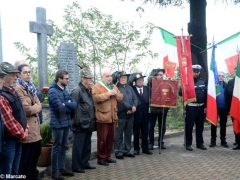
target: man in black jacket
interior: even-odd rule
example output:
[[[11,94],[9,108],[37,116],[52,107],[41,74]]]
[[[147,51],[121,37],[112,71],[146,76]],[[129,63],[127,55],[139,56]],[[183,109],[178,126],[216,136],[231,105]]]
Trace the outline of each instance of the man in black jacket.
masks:
[[[195,86],[196,100],[195,102],[189,103],[186,106],[185,128],[185,135],[186,141],[185,146],[186,144],[186,150],[191,151],[193,151],[192,144],[192,133],[194,124],[195,122],[196,128],[196,147],[202,150],[206,150],[207,149],[204,144],[203,135],[205,117],[205,113],[204,110],[206,106],[207,93],[207,89],[206,84],[199,76],[200,75],[201,67],[200,65],[193,65],[192,67],[193,71],[194,85]]]
[[[131,86],[127,84],[128,75],[124,72],[119,72],[118,77],[118,81],[117,86],[119,90],[123,95],[123,101],[117,103],[118,111],[118,116],[119,120],[118,121],[118,125],[116,129],[115,144],[115,155],[117,159],[122,159],[125,157],[123,156],[130,157],[135,157],[133,153],[131,153],[131,141],[133,129],[134,115],[135,110],[136,112],[137,102],[137,98]]]
[[[145,76],[142,76],[142,74],[138,73],[135,78],[136,84],[133,88],[134,91],[137,96],[138,100],[137,110],[136,111],[134,115],[134,124],[133,128],[134,136],[134,145],[135,155],[137,155],[140,153],[139,140],[140,134],[141,132],[142,146],[142,151],[143,153],[151,155],[153,153],[149,150],[148,143],[148,135],[149,115],[149,89],[148,87],[143,85]]]
[[[96,169],[96,168],[90,165],[89,162],[91,154],[91,139],[92,133],[95,129],[95,116],[94,105],[91,92],[92,83],[92,79],[93,77],[90,72],[86,69],[82,69],[81,72],[81,80],[78,86],[72,91],[71,96],[77,103],[77,109],[75,110],[72,125],[73,134],[74,140],[73,139],[72,158],[72,170],[77,173],[83,173],[86,171],[83,169]]]

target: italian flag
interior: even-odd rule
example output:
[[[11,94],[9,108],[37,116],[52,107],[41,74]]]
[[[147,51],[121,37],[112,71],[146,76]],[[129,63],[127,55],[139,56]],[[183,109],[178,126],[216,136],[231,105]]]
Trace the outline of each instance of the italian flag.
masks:
[[[227,70],[230,74],[234,74],[236,66],[237,66],[238,57],[237,53],[237,49],[240,48],[240,32],[238,32],[234,34],[216,44],[217,45],[216,52],[216,60],[224,63],[221,64],[227,65],[221,70]]]
[[[213,42],[212,51],[212,53],[211,60],[208,72],[209,77],[208,80],[208,85],[207,102],[207,106],[206,119],[211,123],[216,126],[217,126],[218,121],[217,106],[216,99],[216,95],[219,94],[220,90],[218,86],[219,82],[218,75],[217,67],[215,59],[215,52],[216,44],[215,46]]]
[[[160,41],[162,46],[161,49],[163,57],[163,68],[165,69],[166,73],[166,74],[169,78],[173,78],[174,77],[174,73],[177,63],[178,58],[177,53],[177,47],[175,35],[161,28],[160,29],[161,37],[161,41]]]
[[[238,60],[236,73],[234,87],[232,99],[231,103],[230,114],[233,118],[233,126],[235,134],[240,132],[240,59],[238,55]]]

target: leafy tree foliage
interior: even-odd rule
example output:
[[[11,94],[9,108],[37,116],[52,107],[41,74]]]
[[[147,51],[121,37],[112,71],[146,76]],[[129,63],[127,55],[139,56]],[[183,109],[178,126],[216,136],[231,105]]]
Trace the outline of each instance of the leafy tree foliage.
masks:
[[[148,24],[140,29],[145,29],[144,34],[139,30],[136,29],[132,23],[115,21],[112,16],[104,14],[97,9],[93,8],[83,11],[78,1],[66,7],[64,11],[63,21],[64,23],[62,27],[58,26],[52,21],[48,22],[53,26],[54,34],[50,37],[48,42],[49,62],[48,64],[50,69],[54,72],[57,67],[57,57],[56,53],[58,47],[62,41],[74,43],[77,50],[78,62],[81,67],[92,67],[94,70],[94,75],[101,74],[101,69],[107,65],[114,68],[116,70],[130,70],[134,69],[141,59],[146,58],[150,59],[158,56],[158,54],[149,50],[148,46],[151,44],[151,35],[154,28],[154,24]],[[15,44],[17,49],[32,63],[36,62],[36,54],[31,54],[30,48],[26,48],[22,43],[16,42]]]

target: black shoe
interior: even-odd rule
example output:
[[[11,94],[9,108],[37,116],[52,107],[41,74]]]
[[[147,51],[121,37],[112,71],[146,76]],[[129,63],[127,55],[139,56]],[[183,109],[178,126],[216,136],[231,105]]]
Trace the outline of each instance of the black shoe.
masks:
[[[134,158],[135,156],[135,155],[131,153],[124,154],[125,157],[129,157]]]
[[[140,153],[140,151],[139,150],[135,150],[134,153],[134,155],[139,155]]]
[[[237,146],[233,147],[233,150],[240,150],[240,145],[235,145]]]
[[[166,149],[166,147],[163,143],[161,146],[161,149]]]
[[[73,172],[78,173],[85,173],[85,170],[83,169],[73,169]]]
[[[105,161],[108,163],[116,163],[117,161],[113,159],[110,158]]]
[[[203,150],[207,150],[207,149],[204,144],[200,144],[196,146],[198,147],[196,148]]]
[[[109,163],[104,160],[99,160],[98,163],[99,165],[108,166],[109,166]]]
[[[236,146],[237,144],[237,142],[234,142],[233,145]]]
[[[50,177],[54,180],[64,180],[64,177],[60,174],[56,174],[58,173],[54,174]]]
[[[216,147],[216,142],[210,142],[212,143],[208,146],[211,147]]]
[[[150,155],[154,154],[149,150],[143,150],[142,153]]]
[[[116,155],[116,158],[119,159],[124,159],[123,155]]]
[[[151,144],[149,144],[149,148],[150,150],[154,150],[153,145]]]
[[[96,167],[88,165],[88,166],[83,167],[83,169],[88,169],[89,170],[96,169]]]
[[[192,149],[191,145],[187,146],[186,145],[186,150],[191,151],[193,151],[193,147]]]
[[[221,142],[221,146],[226,147],[224,148],[228,148],[229,147],[227,143],[228,142]]]
[[[66,170],[61,170],[60,172],[62,176],[74,176],[74,173],[72,171]]]

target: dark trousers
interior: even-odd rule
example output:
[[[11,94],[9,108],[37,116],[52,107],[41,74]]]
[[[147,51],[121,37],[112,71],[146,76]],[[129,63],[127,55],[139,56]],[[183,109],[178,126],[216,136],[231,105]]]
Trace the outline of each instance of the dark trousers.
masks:
[[[116,128],[115,145],[114,144],[115,154],[116,156],[120,156],[125,154],[129,154],[131,150],[132,145],[131,140],[132,136],[133,128],[134,117],[132,116],[128,118],[123,118],[118,120],[118,127]]]
[[[148,150],[148,131],[149,119],[149,115],[147,111],[148,110],[144,110],[140,111],[140,110],[135,112],[134,121],[133,129],[134,139],[134,150],[140,150],[139,143],[140,134],[141,132],[142,145],[142,149],[143,151]]]
[[[81,169],[85,167],[89,166],[89,161],[91,154],[91,140],[92,132],[73,132],[73,139],[72,156],[72,169],[75,170]]]
[[[36,179],[38,175],[37,166],[38,159],[40,155],[41,149],[41,139],[40,141],[29,143],[23,143],[22,146],[22,154],[20,162],[19,173],[19,174],[24,175],[26,175],[26,179],[30,179],[31,180]]]
[[[19,173],[19,168],[22,151],[22,144],[15,138],[11,138],[11,137],[6,140],[3,148],[3,155],[2,153],[3,158],[0,163],[0,174],[9,174],[18,175]]]
[[[166,131],[166,120],[168,109],[164,109],[164,110],[158,113],[152,113],[150,114],[149,127],[149,144],[153,146],[154,144],[154,130],[157,119],[158,121],[158,146],[160,143],[161,142],[163,145],[164,143],[163,139]],[[161,141],[160,142],[160,137],[161,137]]]
[[[115,127],[114,123],[97,123],[97,155],[98,161],[102,160],[106,160],[106,159],[110,158],[114,142],[114,139]]]
[[[55,174],[60,172],[58,171],[63,171],[65,168],[65,161],[67,146],[69,130],[69,127],[64,127],[66,128],[54,128],[52,129],[53,141],[52,152],[51,156],[52,174]]]
[[[226,142],[226,130],[227,116],[228,114],[226,109],[221,109],[219,108],[217,109],[220,121],[220,139],[222,143]],[[216,143],[217,131],[217,127],[213,125],[211,125],[211,141],[212,143]]]
[[[192,134],[194,123],[196,127],[195,129],[196,131],[196,144],[199,145],[204,143],[203,138],[203,134],[205,117],[204,110],[204,106],[198,106],[200,107],[194,106],[188,106],[187,104],[186,109],[185,127],[185,134],[186,142],[186,146],[192,145]]]

